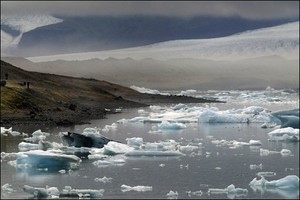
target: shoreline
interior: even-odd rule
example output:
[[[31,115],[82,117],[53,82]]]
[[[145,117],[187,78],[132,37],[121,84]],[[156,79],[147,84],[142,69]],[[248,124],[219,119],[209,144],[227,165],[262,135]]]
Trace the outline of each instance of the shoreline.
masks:
[[[146,94],[142,94],[139,98],[133,97],[129,98],[130,100],[119,98],[111,102],[83,102],[86,104],[80,105],[77,104],[77,109],[71,109],[67,108],[63,110],[46,110],[35,114],[34,117],[29,113],[17,116],[3,116],[1,112],[0,126],[7,126],[5,127],[16,125],[35,125],[44,124],[58,126],[69,126],[85,124],[89,124],[91,120],[100,119],[104,119],[107,114],[115,114],[120,113],[122,109],[137,108],[141,108],[150,106],[150,104],[162,104],[195,103],[226,103],[220,101],[214,100],[210,100],[201,98],[197,98],[185,96],[179,96],[173,95],[169,96]]]

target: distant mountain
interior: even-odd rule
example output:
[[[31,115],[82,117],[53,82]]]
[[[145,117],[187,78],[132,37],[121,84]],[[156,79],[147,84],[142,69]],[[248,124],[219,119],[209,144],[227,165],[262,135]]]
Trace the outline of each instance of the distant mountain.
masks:
[[[225,37],[206,39],[175,40],[144,46],[133,48],[128,48],[115,50],[69,54],[39,57],[33,57],[28,59],[36,62],[47,61],[51,61],[60,59],[65,60],[84,60],[96,58],[100,59],[115,58],[119,59],[130,58],[139,60],[141,59],[150,58],[158,60],[163,60],[185,58],[220,60],[239,60],[243,59],[275,55],[290,59],[299,59],[299,22],[294,22],[277,26],[253,30],[240,33]]]
[[[22,37],[24,33],[31,31],[39,27],[41,27],[45,26],[62,22],[64,20],[48,15],[29,15],[23,16],[20,15],[18,16],[11,17],[1,16],[1,53],[8,54],[13,54],[18,51],[18,46]]]
[[[17,48],[13,51],[6,52],[16,56],[36,56],[69,53],[94,51],[115,49],[133,47],[151,44],[165,41],[183,39],[204,39],[222,37],[248,30],[278,25],[296,20],[298,19],[272,20],[252,20],[235,17],[222,18],[205,16],[207,17],[182,18],[155,16],[120,16],[116,17],[110,16],[69,17],[63,16],[56,16],[47,20],[37,20],[43,23],[35,23],[36,27],[29,29],[28,21],[31,22],[33,18],[14,20],[9,19],[1,20],[1,30],[15,38],[23,33],[19,40]],[[19,24],[19,29],[14,25]],[[41,18],[38,16],[33,19]],[[52,22],[48,24],[43,22]]]

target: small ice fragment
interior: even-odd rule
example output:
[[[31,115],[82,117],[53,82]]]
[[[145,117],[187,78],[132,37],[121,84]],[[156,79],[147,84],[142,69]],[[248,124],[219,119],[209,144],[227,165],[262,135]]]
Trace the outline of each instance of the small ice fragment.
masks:
[[[158,166],[162,167],[165,167],[165,164],[161,164]]]
[[[178,199],[179,194],[178,193],[176,190],[175,192],[171,190],[166,194],[168,200],[169,199]]]
[[[108,183],[110,183],[113,179],[114,178],[104,176],[103,178],[97,178],[93,179],[97,182]]]
[[[5,184],[1,187],[1,191],[3,191],[5,193],[10,193],[14,192],[14,190],[11,184],[7,183]]]
[[[141,192],[152,191],[152,186],[140,186],[142,185],[134,186],[132,187],[124,184],[122,185],[121,186],[121,191],[123,192],[134,191]]]
[[[276,173],[274,172],[258,172],[257,175],[260,176],[267,177],[271,177],[276,176]]]
[[[216,170],[221,170],[221,167],[215,167]]]
[[[260,169],[264,168],[263,167],[262,163],[258,165],[252,164],[249,166],[251,170]]]
[[[189,197],[196,196],[194,197],[198,197],[202,196],[203,192],[201,190],[199,191],[190,192],[192,191],[186,191],[186,193],[187,193]]]
[[[282,149],[280,152],[282,156],[287,157],[285,156],[290,156],[291,155],[291,151],[287,149]]]
[[[65,174],[66,172],[67,171],[63,169],[58,171],[58,172],[62,174]]]

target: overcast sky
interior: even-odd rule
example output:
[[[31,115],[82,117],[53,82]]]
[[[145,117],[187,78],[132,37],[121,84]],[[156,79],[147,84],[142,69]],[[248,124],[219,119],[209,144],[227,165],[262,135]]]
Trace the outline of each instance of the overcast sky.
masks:
[[[93,15],[123,15],[134,14],[159,15],[170,16],[187,17],[203,15],[224,16],[231,16],[235,15],[250,19],[269,19],[292,18],[299,18],[299,1],[267,1],[263,2],[255,1],[243,1],[237,2],[231,1],[189,1],[152,1],[148,2],[138,1],[116,1],[112,2],[106,1],[47,1],[1,1],[1,15],[4,16],[19,14],[17,15],[30,14],[38,14],[42,13],[47,14],[70,15],[76,16]]]

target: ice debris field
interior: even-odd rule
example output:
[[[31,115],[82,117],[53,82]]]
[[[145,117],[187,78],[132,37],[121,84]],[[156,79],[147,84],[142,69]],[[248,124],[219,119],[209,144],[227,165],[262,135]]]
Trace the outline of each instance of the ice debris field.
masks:
[[[169,133],[175,133],[179,131],[204,124],[254,124],[263,130],[267,130],[268,142],[276,142],[284,144],[299,144],[299,109],[289,109],[274,112],[261,106],[250,106],[242,108],[222,109],[211,106],[194,106],[187,104],[178,104],[171,106],[151,106],[146,110],[140,108],[137,112],[138,116],[127,119],[124,118],[102,128],[94,127],[85,128],[82,133],[60,132],[59,137],[61,142],[47,140],[51,133],[39,130],[29,133],[20,132],[12,127],[1,127],[1,136],[22,137],[22,141],[18,145],[18,152],[1,152],[1,163],[5,162],[18,170],[29,170],[62,174],[70,174],[83,166],[84,160],[91,160],[92,165],[97,168],[120,167],[125,166],[129,159],[142,160],[146,158],[154,160],[161,157],[174,158],[182,158],[187,157],[192,158],[204,156],[208,158],[213,154],[205,149],[207,144],[200,138],[187,143],[170,139],[161,140],[153,142],[144,141],[143,137],[128,137],[122,142],[116,141],[104,136],[112,131],[117,131],[121,126],[147,124],[151,127],[147,134],[154,135]],[[263,171],[263,165],[258,163],[249,164],[249,170],[257,170],[256,177],[248,180],[248,186],[255,192],[261,193],[268,192],[275,193],[290,198],[299,197],[299,176],[291,174],[284,177],[277,176],[275,171]],[[206,139],[216,147],[228,148],[234,151],[243,148],[248,148],[259,157],[266,158],[275,155],[283,157],[292,157],[296,153],[286,148],[277,151],[271,150],[259,140],[254,138],[247,140],[243,138],[218,140],[208,135]],[[23,191],[37,198],[45,197],[50,198],[72,197],[87,198],[100,198],[105,195],[105,189],[74,189],[70,185],[60,190],[58,187],[39,187],[24,185]],[[240,188],[232,183],[221,188],[210,187],[203,190],[186,190],[186,196],[193,198],[198,198],[204,195],[213,196],[224,195],[228,198],[247,198],[249,192],[248,188]],[[154,185],[131,185],[124,183],[120,189],[124,194],[135,192],[152,192],[156,189]],[[8,196],[12,194],[17,190],[10,183],[3,183],[1,190]],[[116,181],[115,178],[103,176],[94,178],[95,182],[106,184]],[[180,192],[171,190],[165,194],[165,198],[179,198]],[[187,171],[192,164],[182,163],[179,168]],[[261,99],[267,99],[262,94],[256,93]],[[222,166],[216,166],[214,170],[222,170]],[[161,163],[159,167],[164,168],[167,164]],[[285,168],[292,173],[294,169]],[[195,90],[186,92],[195,94]]]

